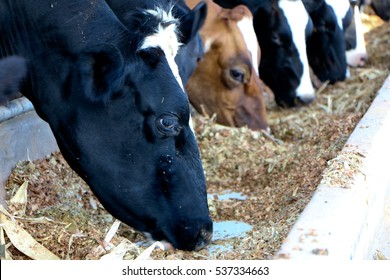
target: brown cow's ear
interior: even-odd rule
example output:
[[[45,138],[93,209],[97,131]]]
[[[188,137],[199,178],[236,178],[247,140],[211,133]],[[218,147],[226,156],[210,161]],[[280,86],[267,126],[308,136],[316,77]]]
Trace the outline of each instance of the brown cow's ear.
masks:
[[[86,51],[79,56],[76,70],[78,73],[80,86],[83,90],[85,97],[90,101],[107,103],[115,92],[119,91],[121,86],[123,85],[124,77],[124,63],[123,58],[119,50],[115,46],[109,45],[102,45]]]
[[[235,21],[239,21],[243,19],[245,16],[250,18],[253,19],[253,16],[251,12],[246,6],[242,5],[239,5],[230,10],[230,19]]]

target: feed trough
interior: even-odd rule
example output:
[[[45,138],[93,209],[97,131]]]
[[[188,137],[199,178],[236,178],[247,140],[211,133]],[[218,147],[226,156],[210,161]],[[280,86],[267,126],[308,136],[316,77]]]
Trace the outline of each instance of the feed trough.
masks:
[[[30,101],[24,97],[10,101],[7,106],[0,106],[0,181],[0,201],[3,205],[3,201],[4,196],[3,192],[5,184],[9,175],[17,162],[24,160],[34,160],[42,158],[46,155],[58,150],[57,145],[48,125],[37,116]]]
[[[330,162],[323,174],[323,178],[312,198],[290,232],[277,255],[278,258],[299,259],[312,259],[320,257],[328,257],[334,259],[371,259],[378,255],[390,256],[390,217],[389,213],[390,201],[390,175],[387,162],[390,157],[390,78],[389,76],[367,112],[357,125],[344,147],[338,156]]]

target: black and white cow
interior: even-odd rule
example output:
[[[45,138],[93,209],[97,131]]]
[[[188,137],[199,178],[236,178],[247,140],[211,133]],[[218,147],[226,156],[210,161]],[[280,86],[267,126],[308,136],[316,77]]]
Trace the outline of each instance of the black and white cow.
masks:
[[[294,0],[279,0],[278,5],[282,11],[287,20],[287,22],[291,31],[293,44],[297,48],[299,60],[303,68],[298,87],[296,89],[296,97],[300,103],[307,104],[313,101],[315,96],[315,90],[312,84],[310,76],[310,71],[307,54],[306,40],[313,30],[313,24],[302,2]]]
[[[367,60],[367,53],[364,35],[363,24],[361,18],[360,10],[357,1],[350,1],[351,5],[351,9],[349,9],[349,13],[354,14],[347,27],[343,26],[344,30],[344,35],[346,46],[346,58],[348,66],[355,67],[364,66]]]
[[[271,89],[274,93],[276,102],[280,105],[285,106],[293,106],[300,103],[306,104],[311,102],[314,98],[315,91],[312,85],[310,78],[309,66],[306,53],[306,44],[305,39],[306,35],[312,28],[311,21],[305,9],[300,1],[282,0],[215,0],[216,3],[225,8],[232,8],[240,4],[246,5],[251,11],[254,17],[253,24],[261,50],[262,56],[259,69],[260,77]]]
[[[191,40],[178,35],[179,20],[173,16],[171,5],[158,4],[147,10],[135,9],[127,19],[131,29],[125,27],[104,0],[65,0],[61,1],[39,0],[0,0],[0,57],[18,54],[27,60],[28,75],[21,87],[22,93],[31,100],[39,116],[49,123],[62,153],[69,164],[89,185],[105,208],[115,217],[140,231],[150,234],[153,239],[167,241],[178,249],[197,250],[209,244],[212,233],[212,223],[208,210],[205,179],[196,140],[189,123],[190,115],[188,98],[183,87],[175,57],[180,50],[180,44]],[[190,24],[189,29],[197,30],[203,16],[201,9]]]
[[[359,11],[357,7],[353,9],[348,0],[302,0],[312,19],[314,27],[314,31],[307,41],[307,50],[309,63],[315,75],[323,82],[328,80],[332,83],[343,80],[349,76],[348,65],[355,67],[364,65],[367,58],[361,20]]]
[[[13,99],[19,96],[19,87],[22,81],[26,74],[26,62],[24,58],[17,56],[10,56],[0,60],[0,105],[4,105],[8,103],[8,101]]]
[[[307,9],[313,22],[314,30],[312,34],[307,41],[307,51],[309,63],[315,75],[323,82],[328,80],[332,83],[344,80],[347,75],[347,69],[346,52],[343,29],[343,24],[341,14],[346,14],[348,10],[346,5],[339,5],[337,11],[327,3],[327,0],[302,0]],[[308,7],[308,2],[319,2],[320,4],[314,9]]]

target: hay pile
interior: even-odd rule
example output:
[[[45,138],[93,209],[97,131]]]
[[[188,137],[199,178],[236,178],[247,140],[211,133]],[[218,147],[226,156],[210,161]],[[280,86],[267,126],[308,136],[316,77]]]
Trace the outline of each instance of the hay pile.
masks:
[[[359,120],[370,105],[377,92],[390,72],[390,23],[385,23],[366,34],[367,47],[369,56],[368,64],[364,68],[352,69],[350,80],[330,86],[325,86],[320,90],[314,103],[309,106],[291,109],[282,109],[277,107],[271,99],[268,105],[268,111],[272,136],[242,128],[229,128],[216,125],[211,117],[199,116],[194,118],[197,135],[207,180],[208,193],[222,193],[228,190],[242,193],[248,198],[244,201],[232,199],[223,201],[215,199],[209,201],[213,221],[238,220],[251,224],[254,228],[246,237],[228,240],[233,249],[228,252],[215,252],[211,254],[205,249],[198,252],[169,251],[155,250],[150,257],[157,259],[271,259],[322,179],[321,175],[330,160],[336,157]],[[15,223],[26,230],[33,238],[61,259],[97,259],[111,250],[104,241],[114,220],[100,205],[89,189],[75,173],[71,171],[60,155],[57,154],[41,161],[19,163],[10,177],[7,188],[8,196],[12,197],[23,182],[28,181],[28,198],[23,210],[12,204],[8,210],[15,217]],[[134,244],[143,240],[142,235],[123,224],[110,242],[115,246],[120,244],[127,248],[126,259],[135,259],[144,249]],[[28,259],[6,238],[8,251],[14,259]],[[374,20],[379,23],[375,16],[364,18]]]

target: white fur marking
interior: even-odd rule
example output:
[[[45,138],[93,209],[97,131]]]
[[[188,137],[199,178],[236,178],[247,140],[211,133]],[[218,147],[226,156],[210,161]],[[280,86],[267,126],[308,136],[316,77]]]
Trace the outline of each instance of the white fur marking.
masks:
[[[342,31],[343,29],[343,27],[342,20],[345,16],[347,13],[350,6],[350,4],[349,0],[325,0],[326,3],[330,6],[331,6],[334,11],[337,18],[338,24]]]
[[[177,36],[176,29],[177,27],[175,22],[165,27],[161,24],[159,24],[155,33],[145,38],[145,39],[140,49],[144,49],[152,47],[160,47],[164,52],[169,65],[174,76],[180,86],[184,90],[183,83],[179,74],[178,67],[174,59],[179,49],[180,45]],[[160,8],[156,6],[156,10],[146,10],[146,12],[151,14],[159,18],[164,22],[167,22],[171,21],[176,22],[177,20],[172,15],[171,11],[167,12]]]
[[[160,23],[155,33],[145,38],[143,43],[139,49],[144,49],[152,47],[158,47],[162,49],[165,55],[171,70],[175,78],[185,94],[185,91],[181,77],[180,78],[178,67],[174,59],[178,51],[181,44],[179,42],[177,36],[177,29],[176,23],[177,19],[172,16],[171,9],[168,13],[159,7],[156,7],[156,10],[146,10],[146,12],[151,14],[161,19],[162,22],[169,22],[171,21],[176,22],[164,27]],[[192,118],[190,114],[189,125],[194,135],[195,135]]]
[[[286,17],[292,32],[293,41],[298,51],[301,62],[303,65],[303,73],[301,78],[300,83],[296,91],[299,98],[309,100],[314,98],[315,91],[311,81],[310,74],[310,70],[306,50],[306,44],[305,31],[307,24],[309,20],[309,16],[301,1],[297,1],[279,0],[279,6],[283,11]]]
[[[249,51],[251,55],[253,68],[254,68],[257,75],[258,76],[259,76],[258,69],[258,60],[259,62],[258,53],[258,43],[257,39],[256,34],[253,27],[253,21],[251,18],[247,17],[243,17],[243,19],[242,20],[237,22],[238,27],[240,30],[242,34],[248,50]]]

